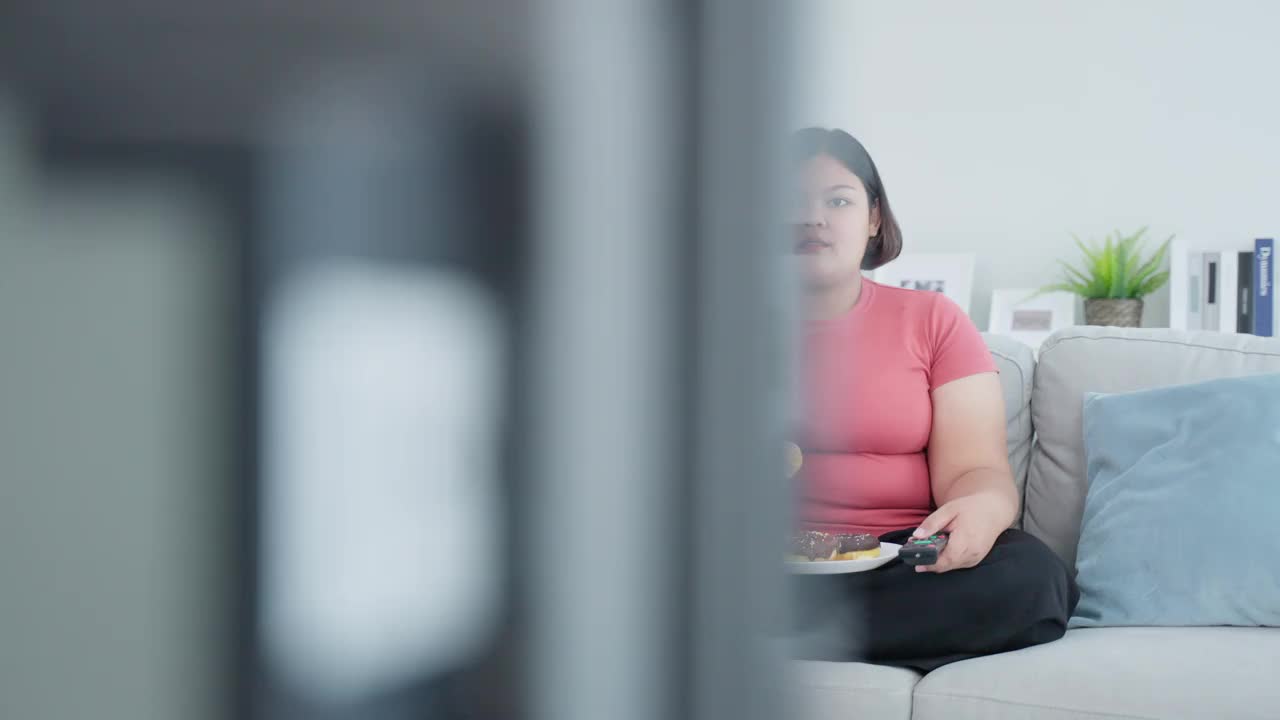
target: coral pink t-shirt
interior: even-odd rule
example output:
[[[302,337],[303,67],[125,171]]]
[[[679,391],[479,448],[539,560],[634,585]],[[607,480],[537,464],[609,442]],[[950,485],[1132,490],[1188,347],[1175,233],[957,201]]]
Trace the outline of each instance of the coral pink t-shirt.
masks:
[[[858,304],[836,319],[808,322],[805,346],[805,410],[798,439],[805,457],[800,475],[799,520],[803,527],[831,532],[867,532],[879,535],[889,531],[916,527],[934,508],[925,452],[932,428],[932,390],[959,378],[997,370],[977,329],[959,307],[940,293],[895,288],[864,280]]]

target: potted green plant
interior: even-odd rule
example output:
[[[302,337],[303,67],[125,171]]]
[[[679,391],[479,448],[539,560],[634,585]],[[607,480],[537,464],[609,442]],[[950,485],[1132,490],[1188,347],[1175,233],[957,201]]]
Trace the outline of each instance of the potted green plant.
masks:
[[[1118,231],[1106,237],[1103,243],[1085,243],[1072,235],[1083,254],[1083,262],[1079,267],[1063,262],[1064,278],[1061,282],[1042,288],[1041,292],[1068,291],[1084,298],[1086,324],[1137,327],[1141,324],[1144,297],[1161,288],[1169,280],[1169,271],[1162,269],[1173,235],[1168,238],[1150,257],[1143,258],[1144,234],[1148,228],[1144,227],[1127,236]]]

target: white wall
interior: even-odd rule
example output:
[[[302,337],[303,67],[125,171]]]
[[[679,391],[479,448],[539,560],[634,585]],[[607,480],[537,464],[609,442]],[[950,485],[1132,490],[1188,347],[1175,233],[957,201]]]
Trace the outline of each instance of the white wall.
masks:
[[[1075,259],[1070,232],[1099,238],[1110,230],[1148,226],[1161,240],[1174,232],[1193,246],[1251,249],[1253,237],[1280,235],[1280,22],[1280,3],[1235,1],[1026,2],[1018,0],[882,2],[871,0],[831,0],[805,3],[796,123],[846,128],[865,143],[878,164],[910,251],[968,251],[978,253],[972,316],[985,330],[992,288],[1035,286],[1056,280],[1056,258]],[[1168,325],[1167,289],[1148,300],[1147,325]]]

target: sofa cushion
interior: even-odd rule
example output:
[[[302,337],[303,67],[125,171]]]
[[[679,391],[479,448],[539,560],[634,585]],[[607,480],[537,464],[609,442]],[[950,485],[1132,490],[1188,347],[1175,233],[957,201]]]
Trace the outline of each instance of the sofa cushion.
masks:
[[[1275,561],[1280,555],[1280,481],[1280,377],[1280,373],[1211,381],[1114,395],[1087,394],[1084,404],[1084,430],[1089,487],[1083,516],[1077,562],[1080,599],[1071,627],[1232,625],[1280,627],[1280,588]],[[1152,539],[1158,539],[1158,552],[1151,552]]]
[[[1020,496],[1024,493],[1033,439],[1031,404],[1035,359],[1032,349],[1024,344],[1007,336],[984,334],[984,339],[998,368],[1005,406],[1009,460],[1015,482]],[[1020,521],[1014,527],[1021,527]]]
[[[1280,339],[1217,333],[1095,327],[1076,327],[1058,332],[1042,346],[1036,367],[1032,397],[1032,418],[1037,438],[1032,454],[1024,498],[1023,529],[1037,536],[1073,567],[1087,486],[1082,431],[1083,396],[1087,392],[1119,393],[1233,376],[1280,372]]]
[[[912,715],[912,692],[921,676],[912,670],[853,662],[795,661],[792,665],[793,677],[799,688],[796,716],[811,720],[854,720],[858,718],[884,718],[888,720],[909,720]]]
[[[1098,628],[1071,630],[1059,641],[1023,650],[954,663],[928,674],[915,688],[913,720],[990,720],[1035,718],[1048,720],[1125,719],[1274,718],[1280,705],[1280,685],[1274,677],[1276,659],[1280,657],[1280,629],[1202,627],[1194,628]]]

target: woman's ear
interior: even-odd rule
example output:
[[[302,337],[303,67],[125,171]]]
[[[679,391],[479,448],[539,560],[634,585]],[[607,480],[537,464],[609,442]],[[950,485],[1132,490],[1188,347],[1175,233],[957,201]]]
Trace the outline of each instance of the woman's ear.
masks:
[[[868,224],[869,237],[873,238],[879,235],[881,223],[881,216],[879,203],[877,202],[871,205]]]

